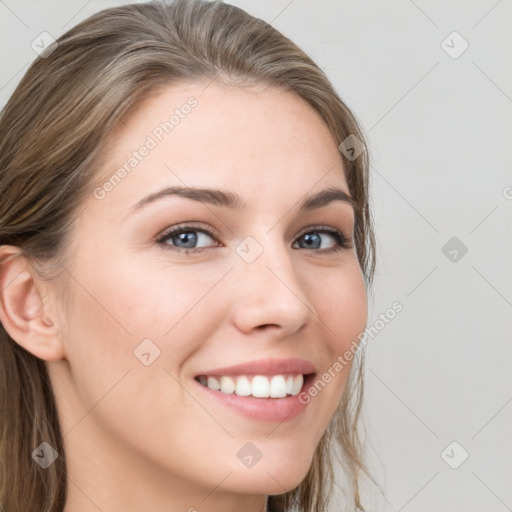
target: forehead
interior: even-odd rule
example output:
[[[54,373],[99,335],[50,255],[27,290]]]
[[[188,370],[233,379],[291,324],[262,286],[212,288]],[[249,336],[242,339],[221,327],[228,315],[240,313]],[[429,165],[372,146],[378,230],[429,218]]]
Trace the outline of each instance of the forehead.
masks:
[[[320,187],[336,186],[349,192],[344,177],[342,160],[335,141],[324,121],[316,111],[295,93],[274,86],[243,87],[201,83],[183,83],[162,88],[139,104],[122,121],[106,141],[103,162],[96,181],[100,186],[114,176],[120,169],[124,169],[122,183],[116,184],[115,194],[133,202],[144,192],[152,192],[164,185],[205,186],[236,190],[248,200],[257,193],[273,194],[276,200],[283,199],[283,189],[294,195],[304,195],[318,183]]]

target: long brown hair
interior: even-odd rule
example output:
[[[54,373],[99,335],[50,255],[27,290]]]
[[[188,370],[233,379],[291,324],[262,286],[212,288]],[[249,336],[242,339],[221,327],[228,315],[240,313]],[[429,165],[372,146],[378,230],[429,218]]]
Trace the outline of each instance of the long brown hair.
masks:
[[[162,87],[185,81],[204,80],[246,85],[257,84],[276,85],[296,93],[318,112],[339,145],[349,136],[357,137],[361,149],[366,147],[363,135],[355,117],[339,97],[325,74],[299,47],[267,23],[234,6],[201,0],[161,0],[106,9],[86,19],[59,38],[56,46],[33,62],[0,114],[0,245],[18,246],[42,279],[55,279],[66,266],[66,244],[78,206],[90,190],[106,137],[139,102]],[[64,447],[53,393],[45,362],[25,350],[12,339],[0,323],[0,504],[5,512],[62,512],[66,498],[66,472]],[[362,354],[355,358],[343,397],[329,426],[320,441],[306,477],[296,489],[268,499],[268,510],[324,512],[333,488],[333,455],[337,455],[345,471],[355,505],[363,511],[359,493],[361,471],[369,475],[363,461],[361,436],[358,428],[363,390],[363,358]],[[340,150],[349,190],[355,202],[355,240],[357,255],[368,290],[373,279],[375,243],[368,200],[368,152],[364,150],[356,159]],[[31,453],[44,439],[61,455],[49,468],[43,469],[32,460]]]

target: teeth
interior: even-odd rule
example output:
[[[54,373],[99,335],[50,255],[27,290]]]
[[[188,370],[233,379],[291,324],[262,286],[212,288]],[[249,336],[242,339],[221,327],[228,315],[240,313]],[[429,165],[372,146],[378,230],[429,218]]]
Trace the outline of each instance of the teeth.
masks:
[[[221,390],[219,381],[214,377],[208,377],[207,380],[207,387],[213,390],[218,390],[216,391]]]
[[[252,381],[249,376],[222,376],[219,378],[211,376],[199,376],[199,382],[209,388],[216,391],[220,391],[226,394],[235,394],[239,396],[253,396],[259,398],[283,398],[289,395],[298,395],[303,385],[304,379],[302,374],[288,375],[275,375],[270,377],[259,375],[252,377]]]
[[[292,390],[292,395],[298,395],[303,385],[303,375],[299,375],[295,377],[294,376],[294,380]]]
[[[247,396],[251,395],[251,383],[248,378],[244,376],[241,376],[236,379],[236,387],[235,394],[239,395],[240,396]]]
[[[286,383],[286,390],[287,394],[292,394],[294,378],[291,374],[290,376],[288,376]]]
[[[223,375],[220,379],[220,389],[223,393],[230,394],[234,393],[235,389],[235,383],[233,379],[229,377]]]
[[[270,385],[270,397],[281,398],[286,396],[286,381],[283,375],[277,375],[271,378]]]
[[[270,384],[268,378],[263,376],[254,376],[251,385],[251,393],[253,397],[268,398],[269,396]]]

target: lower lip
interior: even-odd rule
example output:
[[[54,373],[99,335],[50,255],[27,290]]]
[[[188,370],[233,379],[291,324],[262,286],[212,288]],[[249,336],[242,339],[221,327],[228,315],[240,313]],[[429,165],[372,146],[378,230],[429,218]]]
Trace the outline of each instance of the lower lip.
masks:
[[[258,398],[250,396],[244,397],[234,394],[227,394],[220,391],[213,390],[203,385],[194,379],[194,382],[206,393],[214,399],[218,401],[228,408],[251,419],[266,422],[282,422],[290,420],[301,414],[305,409],[308,404],[304,404],[299,401],[300,394],[309,388],[314,379],[315,375],[311,374],[306,377],[302,388],[298,395],[281,398]]]

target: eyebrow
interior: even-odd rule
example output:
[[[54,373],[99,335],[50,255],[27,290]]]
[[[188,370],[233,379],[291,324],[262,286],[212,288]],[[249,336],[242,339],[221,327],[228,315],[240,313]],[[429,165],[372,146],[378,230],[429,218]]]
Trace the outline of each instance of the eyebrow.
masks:
[[[140,209],[144,206],[165,197],[175,196],[182,197],[201,202],[217,206],[226,207],[241,212],[247,210],[247,206],[240,196],[235,193],[226,190],[203,188],[192,187],[171,186],[148,195],[131,207],[128,213],[130,214]],[[334,201],[341,201],[348,204],[355,210],[355,202],[353,197],[343,190],[335,187],[330,187],[319,192],[306,197],[299,206],[299,211],[309,211],[323,207]]]

